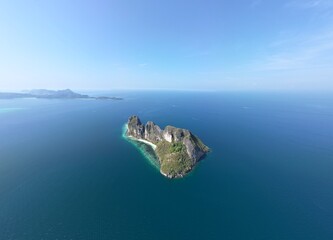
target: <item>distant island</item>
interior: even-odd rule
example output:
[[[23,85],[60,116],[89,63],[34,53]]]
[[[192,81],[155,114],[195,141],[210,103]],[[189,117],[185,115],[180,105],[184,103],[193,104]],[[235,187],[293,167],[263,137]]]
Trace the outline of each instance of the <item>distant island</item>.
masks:
[[[126,136],[132,139],[143,142],[152,146],[158,158],[160,165],[160,173],[169,178],[179,178],[184,176],[191,171],[196,164],[209,152],[209,148],[196,136],[192,134],[189,130],[168,126],[163,130],[157,125],[151,121],[149,121],[143,126],[138,116],[132,116],[128,119]]]
[[[93,97],[76,93],[69,89],[61,90],[55,90],[39,89],[35,89],[33,90],[25,91],[21,93],[1,92],[0,93],[0,99],[5,99],[26,98],[32,98],[53,99],[87,99],[106,100],[122,100],[122,98],[114,97],[107,97],[103,96],[97,97]]]

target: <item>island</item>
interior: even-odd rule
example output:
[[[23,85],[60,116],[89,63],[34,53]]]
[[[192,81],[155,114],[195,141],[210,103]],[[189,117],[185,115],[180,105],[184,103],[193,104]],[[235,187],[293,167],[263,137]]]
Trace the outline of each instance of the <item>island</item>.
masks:
[[[53,99],[86,99],[107,100],[122,100],[122,98],[116,97],[106,97],[104,96],[92,97],[88,95],[84,95],[82,94],[76,93],[69,89],[59,90],[36,89],[35,89],[33,90],[23,91],[22,93],[2,92],[0,92],[0,99],[5,99],[26,98],[32,98]]]
[[[159,162],[161,174],[169,178],[178,178],[183,177],[193,169],[194,167],[210,150],[199,138],[186,129],[178,128],[171,126],[166,126],[164,130],[163,130],[153,122],[149,120],[144,126],[141,122],[138,116],[131,116],[128,120],[127,125],[126,136],[131,139],[143,142],[151,146],[155,152]]]

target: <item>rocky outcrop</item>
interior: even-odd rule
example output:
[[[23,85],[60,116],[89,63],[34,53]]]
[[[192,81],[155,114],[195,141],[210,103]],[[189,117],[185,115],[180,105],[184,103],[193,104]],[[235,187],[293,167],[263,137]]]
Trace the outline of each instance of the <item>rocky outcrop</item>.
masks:
[[[161,168],[160,169],[162,174],[170,178],[182,177],[187,173],[192,170],[196,163],[203,158],[209,149],[199,138],[186,129],[177,128],[172,126],[168,126],[163,130],[156,124],[150,121],[143,125],[137,116],[131,116],[128,121],[127,126],[127,136],[140,140],[144,140],[156,145],[155,153],[158,156]]]
[[[129,118],[127,125],[128,129],[127,130],[127,135],[136,138],[140,139],[144,139],[144,135],[145,129],[140,120],[137,116],[133,116]]]
[[[162,131],[159,126],[152,122],[153,121],[148,121],[144,128],[144,138],[149,141],[153,143],[156,143],[163,140]]]

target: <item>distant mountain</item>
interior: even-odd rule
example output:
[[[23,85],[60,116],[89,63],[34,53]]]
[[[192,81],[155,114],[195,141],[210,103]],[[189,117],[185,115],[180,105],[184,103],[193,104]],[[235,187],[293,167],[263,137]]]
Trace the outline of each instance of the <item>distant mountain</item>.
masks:
[[[0,99],[6,99],[21,98],[28,98],[32,97],[32,95],[27,93],[12,93],[4,92],[0,92]]]
[[[56,90],[37,89],[33,89],[35,90],[30,90],[28,93],[35,97],[40,98],[59,98],[64,99],[64,98],[68,99],[75,98],[89,98],[89,96],[76,93],[69,89],[61,90]]]
[[[54,99],[85,99],[108,100],[122,100],[122,98],[114,97],[107,97],[103,96],[95,97],[91,97],[87,95],[76,93],[69,89],[61,90],[55,90],[39,89],[35,89],[33,90],[29,90],[22,93],[18,93],[0,92],[0,99],[4,99],[25,98],[33,98]]]

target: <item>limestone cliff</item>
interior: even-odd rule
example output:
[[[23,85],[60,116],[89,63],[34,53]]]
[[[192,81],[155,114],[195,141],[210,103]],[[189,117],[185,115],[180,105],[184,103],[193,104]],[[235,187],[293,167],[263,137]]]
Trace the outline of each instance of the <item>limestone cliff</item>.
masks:
[[[160,170],[162,174],[170,178],[182,177],[187,173],[192,170],[196,163],[205,156],[209,149],[198,137],[192,134],[189,130],[168,126],[163,130],[156,124],[150,121],[143,125],[137,116],[131,116],[128,121],[127,126],[127,136],[131,137],[138,140],[144,140],[156,145],[155,151],[159,159],[160,165]]]

